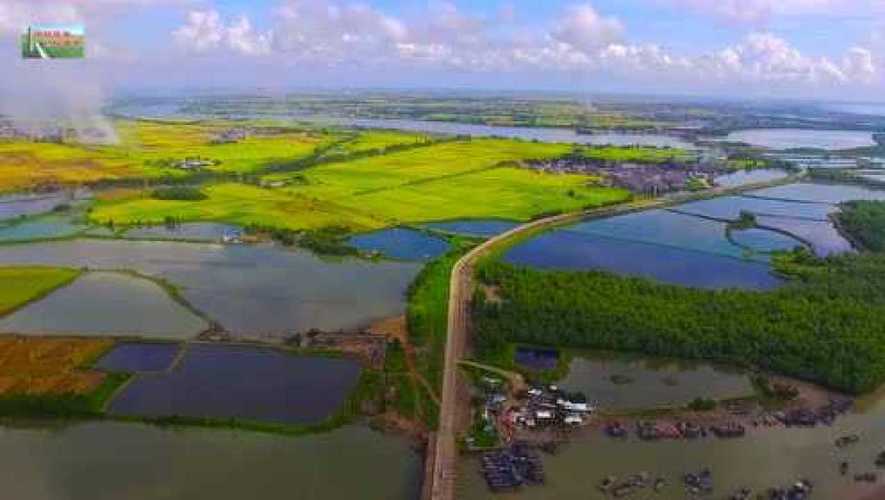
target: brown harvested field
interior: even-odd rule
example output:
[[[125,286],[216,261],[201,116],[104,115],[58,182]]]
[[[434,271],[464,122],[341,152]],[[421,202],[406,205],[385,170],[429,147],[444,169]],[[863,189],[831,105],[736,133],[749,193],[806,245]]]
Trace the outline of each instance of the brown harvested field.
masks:
[[[102,372],[78,369],[94,360],[113,345],[113,340],[94,339],[31,338],[9,337],[0,337],[0,396],[29,395],[27,396],[89,394],[101,385],[105,377]]]

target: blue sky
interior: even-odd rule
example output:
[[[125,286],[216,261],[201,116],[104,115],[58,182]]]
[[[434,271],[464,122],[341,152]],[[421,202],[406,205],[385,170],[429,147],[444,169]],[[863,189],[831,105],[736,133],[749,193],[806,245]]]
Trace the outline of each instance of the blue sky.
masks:
[[[884,90],[883,66],[878,56],[885,48],[885,0],[440,0],[418,1],[374,0],[143,0],[2,0],[0,7],[0,38],[11,37],[29,22],[83,22],[86,27],[90,52],[80,74],[106,87],[147,86],[315,86],[334,87],[386,86],[465,87],[694,94],[874,99]],[[9,50],[0,56],[16,57]]]

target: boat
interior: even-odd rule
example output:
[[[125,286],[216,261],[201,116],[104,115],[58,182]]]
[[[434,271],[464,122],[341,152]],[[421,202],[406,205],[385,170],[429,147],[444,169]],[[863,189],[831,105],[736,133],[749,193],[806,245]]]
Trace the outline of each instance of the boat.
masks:
[[[603,479],[598,486],[598,489],[604,493],[608,493],[615,485],[617,481],[617,477],[610,475]]]

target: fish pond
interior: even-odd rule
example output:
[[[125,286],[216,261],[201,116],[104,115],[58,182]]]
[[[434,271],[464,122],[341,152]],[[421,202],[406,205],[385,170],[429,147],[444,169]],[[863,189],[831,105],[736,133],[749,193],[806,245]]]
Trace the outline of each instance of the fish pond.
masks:
[[[148,226],[131,229],[123,233],[123,237],[129,239],[170,240],[176,240],[210,242],[221,242],[224,236],[234,232],[239,233],[240,229],[236,226],[218,223],[183,223],[174,227],[160,226]]]
[[[765,253],[771,253],[777,251],[786,251],[791,250],[797,247],[805,247],[804,243],[795,237],[785,234],[765,229],[751,228],[752,229],[734,230],[730,231],[728,236],[731,241],[738,246],[748,249],[754,252]]]
[[[749,212],[757,216],[770,216],[820,221],[828,221],[828,215],[838,210],[836,206],[828,203],[819,203],[795,202],[784,200],[759,198],[752,196],[762,192],[756,191],[749,196],[731,196],[721,197],[687,203],[674,208],[677,212],[735,221],[740,218],[742,212]]]
[[[818,255],[823,256],[851,251],[851,245],[835,228],[829,217],[838,210],[838,206],[830,201],[815,201],[848,198],[867,199],[875,195],[875,191],[849,186],[841,186],[848,189],[843,193],[839,185],[795,184],[800,188],[789,186],[750,192],[743,196],[730,196],[688,203],[675,208],[681,213],[737,221],[742,211],[755,214],[758,229],[731,232],[731,239],[740,246],[747,246],[761,251],[793,248],[795,244],[803,242],[809,244]],[[783,196],[798,196],[799,200],[791,201]],[[790,243],[788,235],[792,236],[797,241]],[[788,234],[779,236],[775,231],[781,231]],[[759,232],[763,228],[770,231]]]
[[[787,129],[752,129],[736,131],[729,134],[724,140],[730,142],[741,142],[756,146],[779,150],[788,149],[811,148],[830,150],[839,150],[874,146],[876,145],[871,132],[840,130]]]
[[[174,361],[181,350],[181,345],[177,343],[149,343],[123,342],[117,344],[107,353],[95,363],[95,368],[105,371],[134,373],[147,372],[158,372],[165,371],[171,368]]]
[[[503,233],[520,225],[519,222],[497,219],[466,219],[452,221],[427,223],[423,225],[430,229],[465,236],[474,237],[489,238]]]
[[[68,215],[52,214],[20,220],[12,221],[5,224],[0,223],[0,242],[14,242],[71,237],[88,229],[87,225],[76,221]]]
[[[149,280],[118,272],[91,272],[82,276],[71,284],[52,293],[46,297],[0,319],[0,332],[41,335],[106,335],[137,336],[159,338],[186,338],[195,336],[209,327],[208,323],[171,298],[162,287]]]
[[[770,273],[769,267],[764,256],[750,252],[727,239],[725,223],[663,210],[654,210],[584,222],[569,227],[548,232],[518,245],[505,253],[504,260],[514,264],[527,265],[544,269],[601,270],[650,278],[669,283],[702,288],[727,288],[770,289],[779,285],[782,281]]]
[[[804,241],[809,242],[818,256],[824,257],[829,255],[854,251],[851,243],[840,234],[833,224],[829,221],[804,220],[793,218],[761,216],[757,216],[757,224],[766,227],[778,229],[785,231]]]
[[[752,191],[739,196],[729,196],[687,203],[663,210],[653,210],[587,221],[542,234],[510,249],[503,258],[507,262],[546,269],[601,270],[646,277],[673,284],[705,288],[723,288],[768,289],[778,286],[783,280],[772,275],[768,265],[768,253],[808,245],[820,256],[852,251],[851,245],[836,229],[830,219],[841,202],[860,199],[885,201],[885,191],[854,185],[797,183]],[[739,220],[743,211],[756,215],[756,228],[745,230],[728,230],[728,222]]]
[[[620,274],[649,278],[668,283],[692,287],[718,289],[724,288],[769,289],[777,287],[782,281],[770,273],[769,266],[764,263],[649,243],[631,241],[565,230],[560,230],[541,235],[512,249],[505,254],[504,260],[509,263],[553,270],[603,270]]]
[[[751,170],[741,170],[719,176],[714,179],[717,185],[730,188],[744,186],[752,184],[767,182],[785,178],[789,176],[789,172],[779,169],[753,169]]]
[[[555,369],[559,362],[560,358],[559,350],[555,349],[537,347],[517,346],[514,353],[514,362],[518,365],[536,371],[551,370]]]
[[[665,406],[684,405],[699,397],[703,398],[724,399],[752,396],[754,392],[749,376],[744,372],[734,368],[706,363],[630,356],[623,353],[576,353],[570,362],[567,375],[556,383],[563,389],[570,392],[580,391],[604,409],[640,409]]]
[[[752,488],[753,494],[764,493],[768,488],[792,485],[798,478],[807,478],[815,484],[812,498],[850,500],[882,498],[872,493],[882,484],[871,485],[854,482],[853,474],[877,471],[874,461],[885,440],[885,399],[881,393],[859,400],[854,411],[837,419],[831,427],[801,428],[761,428],[752,430],[744,439],[665,440],[656,442],[641,441],[634,435],[622,440],[605,437],[601,430],[591,430],[575,436],[554,455],[544,455],[546,482],[543,486],[524,488],[517,493],[495,496],[501,498],[526,500],[581,499],[604,500],[611,498],[597,488],[604,477],[611,475],[623,477],[645,471],[654,477],[663,476],[668,483],[658,494],[647,490],[625,498],[652,498],[664,500],[680,500],[690,498],[682,482],[682,475],[710,468],[715,492],[709,498],[728,498],[742,487]],[[476,500],[491,497],[480,473],[479,460],[476,456],[462,460],[457,492],[459,499]],[[833,445],[837,438],[851,434],[860,435],[859,443],[840,448]],[[642,384],[622,385],[624,391],[642,391]],[[843,460],[849,462],[849,472],[842,476],[838,466]],[[655,387],[666,390],[666,384],[658,383]]]
[[[361,366],[354,360],[312,356],[299,356],[273,349],[255,347],[193,344],[187,346],[181,362],[170,371],[162,374],[138,375],[110,402],[109,412],[118,415],[153,417],[182,416],[201,418],[229,419],[294,424],[316,424],[331,416],[341,407],[357,384]]]
[[[21,194],[0,196],[0,221],[5,221],[16,218],[36,215],[49,212],[61,205],[70,203],[85,195],[70,194],[64,193],[50,193],[48,194],[37,194],[31,195]]]
[[[230,246],[178,242],[77,239],[72,240],[8,246],[0,249],[0,264],[87,267],[91,269],[131,269],[152,277],[163,279],[178,287],[183,298],[235,335],[283,336],[316,328],[323,330],[356,329],[381,319],[402,314],[405,310],[405,292],[421,268],[419,264],[402,262],[371,262],[360,259],[323,260],[310,252],[271,245],[236,245]],[[52,318],[57,323],[68,323],[69,317]]]
[[[785,200],[812,203],[822,203],[837,204],[848,201],[857,200],[885,200],[885,189],[874,189],[865,186],[821,183],[796,183],[753,191],[749,194],[760,197],[766,197]]]
[[[409,261],[429,261],[447,252],[449,248],[448,241],[421,231],[403,228],[392,228],[373,232],[356,235],[347,240],[349,245],[363,252],[376,253],[390,259]]]
[[[221,429],[185,428],[169,429],[141,424],[108,422],[83,423],[49,428],[22,423],[17,427],[0,427],[0,481],[4,486],[3,497],[18,500],[187,500],[195,499],[234,500],[257,498],[264,500],[329,500],[351,498],[410,500],[417,498],[421,471],[420,459],[405,439],[378,433],[363,426],[344,427],[327,433],[295,437]]]

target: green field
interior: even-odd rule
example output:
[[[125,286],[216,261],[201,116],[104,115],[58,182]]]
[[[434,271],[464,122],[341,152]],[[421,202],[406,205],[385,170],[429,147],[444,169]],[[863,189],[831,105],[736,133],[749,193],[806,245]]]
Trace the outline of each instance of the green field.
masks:
[[[0,192],[25,189],[40,185],[56,183],[73,185],[111,179],[119,179],[147,175],[142,168],[120,155],[105,151],[99,148],[90,148],[67,144],[0,141]]]
[[[630,147],[602,146],[603,147],[581,148],[576,150],[576,154],[587,159],[605,162],[619,163],[620,162],[643,163],[660,163],[684,161],[691,160],[694,156],[684,149],[672,148],[666,148],[644,147],[636,146]]]
[[[155,170],[168,170],[168,161],[179,161],[185,158],[197,157],[218,162],[207,169],[214,171],[248,173],[276,164],[297,160],[312,155],[319,147],[328,146],[346,136],[292,128],[278,127],[271,132],[259,132],[269,128],[256,126],[257,133],[248,133],[245,138],[237,142],[216,144],[212,141],[220,134],[235,125],[229,123],[209,122],[174,124],[145,121],[124,121],[116,124],[122,144],[112,149],[117,153],[125,156],[133,162]]]
[[[342,144],[341,149],[347,153],[356,153],[370,151],[383,151],[391,147],[426,143],[432,138],[424,134],[399,131],[375,130],[367,130],[360,133],[352,140]]]
[[[318,163],[335,158],[381,154],[391,149],[418,146],[428,143],[433,139],[425,134],[377,130],[355,131],[316,129],[262,122],[166,122],[142,120],[119,120],[113,123],[120,141],[116,144],[104,145],[77,144],[71,132],[65,143],[37,142],[24,140],[0,141],[0,192],[21,190],[49,184],[77,185],[131,179],[162,180],[186,178],[194,173],[177,167],[180,162],[188,158],[200,158],[211,164],[205,167],[209,174],[258,174],[268,169],[296,170],[302,167],[298,162]],[[224,143],[217,140],[222,133],[234,127],[248,129],[246,137],[235,142]]]
[[[80,274],[80,270],[61,268],[29,267],[0,267],[0,281],[3,285],[0,289],[0,317],[32,301],[42,297],[75,279]]]
[[[203,201],[164,201],[140,197],[98,203],[91,215],[94,221],[104,224],[111,220],[116,224],[161,223],[167,215],[184,220],[209,220],[280,227],[297,230],[339,225],[357,232],[399,224],[468,217],[473,218],[489,217],[525,220],[542,213],[566,211],[626,200],[629,195],[626,191],[595,186],[587,176],[543,174],[520,168],[514,163],[520,160],[556,157],[570,151],[570,146],[506,140],[484,139],[469,141],[449,142],[377,156],[315,166],[303,171],[265,176],[264,181],[287,183],[283,188],[271,189],[228,183],[205,187],[208,199]]]
[[[147,193],[136,192],[133,196],[98,202],[91,214],[92,220],[102,224],[112,222],[116,225],[162,224],[168,215],[184,221],[221,221],[244,225],[253,224],[291,229],[317,229],[330,226],[341,225],[357,230],[381,227],[381,223],[371,217],[354,212],[331,201],[322,201],[300,196],[295,196],[281,191],[234,183],[226,183],[208,186],[203,190],[208,198],[203,201],[179,201],[154,199]]]

